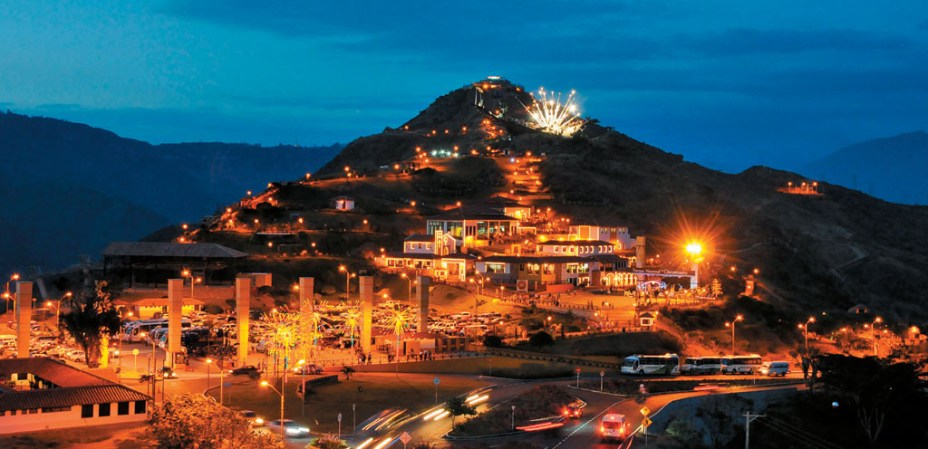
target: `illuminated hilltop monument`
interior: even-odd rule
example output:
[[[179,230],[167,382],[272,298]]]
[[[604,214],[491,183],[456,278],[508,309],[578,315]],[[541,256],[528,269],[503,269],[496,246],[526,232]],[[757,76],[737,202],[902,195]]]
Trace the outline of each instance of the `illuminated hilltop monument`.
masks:
[[[530,126],[547,133],[568,137],[572,136],[582,128],[585,122],[579,115],[579,110],[575,102],[576,91],[572,91],[562,104],[561,99],[561,93],[554,92],[548,93],[543,87],[539,89],[539,99],[532,95],[534,102],[529,106],[525,107],[531,119]]]

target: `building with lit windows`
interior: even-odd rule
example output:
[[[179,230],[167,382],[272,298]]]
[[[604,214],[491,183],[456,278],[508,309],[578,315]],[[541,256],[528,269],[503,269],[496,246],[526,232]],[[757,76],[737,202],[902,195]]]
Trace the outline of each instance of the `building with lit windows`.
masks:
[[[70,366],[65,363],[45,358],[17,358],[0,360],[0,434],[4,434],[133,422],[142,422],[146,420],[150,397],[132,389]]]
[[[438,230],[459,240],[462,253],[469,249],[490,245],[495,241],[513,235],[516,231],[519,224],[519,219],[504,214],[493,209],[473,211],[458,208],[428,219],[426,225],[427,235],[435,235]]]

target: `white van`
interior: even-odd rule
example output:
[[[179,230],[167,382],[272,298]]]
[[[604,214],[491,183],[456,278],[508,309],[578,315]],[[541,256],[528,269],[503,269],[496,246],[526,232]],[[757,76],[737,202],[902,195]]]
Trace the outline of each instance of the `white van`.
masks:
[[[759,374],[766,376],[779,376],[783,377],[790,373],[789,362],[783,361],[773,361],[771,362],[764,362],[761,366],[759,370]]]
[[[630,426],[626,419],[625,415],[621,414],[606,414],[601,418],[600,429],[600,435],[601,441],[605,442],[611,440],[624,441],[628,434]]]

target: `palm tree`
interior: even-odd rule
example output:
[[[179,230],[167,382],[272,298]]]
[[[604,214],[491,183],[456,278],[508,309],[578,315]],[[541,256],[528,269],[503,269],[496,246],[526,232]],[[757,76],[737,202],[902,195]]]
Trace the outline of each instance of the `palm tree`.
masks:
[[[268,323],[270,331],[268,336],[272,344],[269,349],[269,353],[284,357],[285,364],[289,363],[290,349],[298,345],[301,337],[299,330],[300,314],[294,313],[278,312],[270,316]]]
[[[476,414],[476,409],[466,403],[464,399],[460,397],[454,397],[447,400],[444,405],[444,409],[450,413],[452,420],[452,433],[455,428],[455,417],[457,416],[464,415],[471,416]]]
[[[345,365],[342,369],[341,372],[346,375],[346,380],[350,380],[350,375],[356,371],[353,367]]]
[[[405,331],[408,324],[408,316],[407,311],[399,306],[396,306],[393,311],[393,314],[390,318],[390,324],[393,328],[396,336],[396,373],[398,377],[398,370],[400,355],[400,351],[401,337]]]
[[[356,305],[348,306],[345,316],[345,325],[350,335],[352,349],[354,349],[354,336],[356,332],[360,325],[361,315],[360,308]]]

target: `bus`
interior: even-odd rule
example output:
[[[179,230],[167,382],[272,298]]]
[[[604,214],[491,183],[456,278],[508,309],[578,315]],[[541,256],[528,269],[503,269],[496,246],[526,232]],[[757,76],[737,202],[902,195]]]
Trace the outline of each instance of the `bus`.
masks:
[[[144,338],[142,335],[143,333],[147,335],[154,329],[161,327],[168,328],[169,319],[152,319],[150,320],[141,320],[128,323],[125,325],[125,329],[120,339],[131,342],[141,342]],[[182,328],[188,328],[192,326],[192,322],[188,318],[183,318],[181,321]]]
[[[661,374],[666,375],[672,375],[679,374],[680,370],[679,363],[679,358],[677,354],[665,354],[663,355],[632,355],[625,358],[621,367],[621,373],[626,374],[649,375]]]
[[[751,374],[759,369],[763,362],[761,356],[756,354],[751,355],[737,356],[729,356],[721,358],[722,368],[722,372],[725,374]]]
[[[680,368],[680,374],[718,374],[722,372],[722,366],[721,357],[686,357]]]

